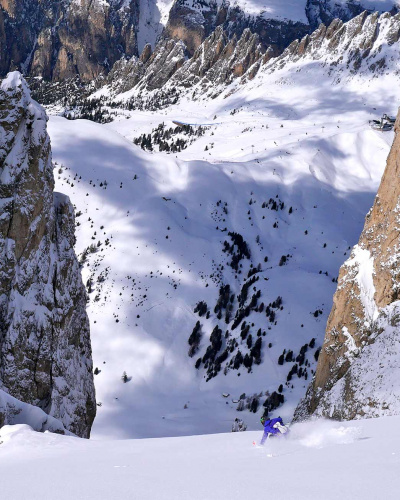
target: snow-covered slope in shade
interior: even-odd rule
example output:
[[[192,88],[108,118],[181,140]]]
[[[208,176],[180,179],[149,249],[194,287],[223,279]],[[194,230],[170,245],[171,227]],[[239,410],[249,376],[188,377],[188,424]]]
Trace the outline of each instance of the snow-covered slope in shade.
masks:
[[[207,500],[254,498],[268,497],[277,500],[297,499],[302,500],[335,500],[339,498],[355,500],[397,500],[400,483],[398,471],[400,464],[400,438],[396,430],[400,424],[400,417],[393,417],[344,423],[322,422],[294,425],[288,439],[267,442],[264,448],[253,446],[252,441],[259,441],[262,433],[258,432],[143,440],[105,441],[81,440],[70,437],[34,433],[26,426],[7,426],[0,430],[0,467],[2,497],[14,500],[24,500],[28,497],[32,500],[68,500],[75,498],[90,500],[117,498],[121,500],[153,500],[157,498],[165,500]]]
[[[173,4],[173,0],[143,0],[140,2],[139,17],[139,23],[137,35],[138,52],[140,54],[147,43],[151,43],[153,50],[156,42],[168,20],[169,12]]]

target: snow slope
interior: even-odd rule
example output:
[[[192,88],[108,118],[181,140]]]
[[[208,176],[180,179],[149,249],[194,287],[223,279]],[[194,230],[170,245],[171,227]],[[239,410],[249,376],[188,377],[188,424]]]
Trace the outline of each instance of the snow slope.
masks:
[[[353,422],[337,423],[320,421],[315,424],[296,424],[287,439],[267,442],[265,448],[252,446],[252,441],[260,440],[261,432],[255,432],[143,440],[105,441],[89,441],[46,433],[42,434],[32,432],[28,426],[5,426],[0,431],[0,490],[2,497],[12,500],[54,500],[75,499],[98,500],[116,498],[120,500],[153,500],[157,498],[165,500],[203,500],[255,498],[314,500],[320,499],[329,500],[362,500],[397,500],[400,483],[398,472],[400,464],[400,438],[398,433],[392,431],[400,425],[400,417],[392,417]]]
[[[161,33],[168,20],[169,12],[173,4],[173,0],[161,0],[157,1],[151,0],[143,0],[140,2],[139,17],[139,24],[137,38],[138,36],[138,50],[140,54],[147,43],[151,43],[153,50],[156,43],[157,38]]]
[[[271,74],[260,72],[253,81],[242,86],[233,84],[216,98],[193,102],[188,98],[159,112],[120,111],[114,122],[106,125],[51,116],[49,126],[56,169],[56,189],[69,195],[77,209],[77,252],[81,254],[94,243],[96,252],[88,252],[83,271],[90,293],[90,311],[94,364],[101,372],[95,377],[99,407],[93,431],[95,436],[141,437],[175,436],[229,431],[235,417],[242,417],[251,429],[257,428],[262,406],[256,414],[236,411],[238,396],[260,394],[259,405],[282,384],[285,404],[276,411],[289,419],[316,368],[315,354],[323,339],[338,270],[361,231],[364,217],[372,204],[393,137],[391,132],[384,134],[369,129],[368,120],[385,112],[395,114],[397,98],[395,80],[390,76],[349,78],[342,72],[340,82],[324,71],[323,65],[297,62]],[[230,338],[222,340],[221,353],[230,342],[238,342],[225,363],[232,362],[240,349],[243,356],[250,351],[231,318],[228,325],[214,313],[220,286],[229,284],[235,297],[239,295],[250,269],[260,265],[256,287],[265,306],[282,296],[284,310],[277,310],[274,322],[253,309],[247,320],[254,341],[260,328],[262,333],[262,362],[251,369],[225,367],[209,382],[203,363],[198,371],[193,364],[205,354],[213,328],[218,325]],[[174,154],[144,152],[131,141],[164,122],[169,128],[174,120],[212,125],[184,151]],[[224,241],[229,241],[228,230],[242,234],[251,252],[251,258],[242,260],[241,274],[229,267],[230,256],[223,252]],[[284,350],[292,350],[295,357],[315,337],[315,346],[306,348],[306,372],[285,383],[296,362],[277,363]],[[199,352],[190,359],[188,339],[198,319],[203,326]],[[197,302],[205,300],[211,314],[209,319],[193,313]],[[271,199],[284,201],[284,209],[276,211],[264,206]],[[129,382],[120,381],[124,370]],[[233,315],[239,302],[235,298]],[[288,261],[279,266],[284,255]]]

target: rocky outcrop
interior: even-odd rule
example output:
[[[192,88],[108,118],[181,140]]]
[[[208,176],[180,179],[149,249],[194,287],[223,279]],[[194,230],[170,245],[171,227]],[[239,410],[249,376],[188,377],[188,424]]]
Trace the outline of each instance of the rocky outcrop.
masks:
[[[218,27],[196,50],[190,59],[182,41],[165,40],[160,41],[152,55],[144,54],[139,58],[133,58],[129,61],[122,61],[115,65],[108,77],[108,83],[114,95],[136,88],[138,92],[161,89],[162,93],[181,88],[182,90],[190,88],[199,83],[197,91],[201,93],[209,88],[216,90],[220,86],[219,92],[234,79],[242,76],[252,67],[258,70],[256,63],[260,63],[265,52],[258,36],[246,29],[238,41],[235,35],[231,40],[222,27]],[[153,96],[157,100],[157,93]]]
[[[189,88],[200,82],[200,92],[211,86],[214,88],[220,84],[227,85],[235,78],[242,76],[255,62],[260,60],[264,52],[261,42],[257,34],[253,34],[247,29],[238,41],[235,35],[231,40],[221,27],[219,27],[204,42],[196,51],[192,58],[185,63],[174,75],[170,82],[171,86],[183,86]]]
[[[321,415],[338,419],[349,419],[367,416],[375,416],[400,412],[400,396],[397,383],[393,384],[393,375],[398,378],[400,370],[399,351],[400,327],[400,185],[398,181],[400,173],[400,117],[396,122],[396,136],[387,161],[387,165],[373,206],[366,217],[365,225],[358,243],[353,249],[349,258],[340,270],[338,285],[334,298],[334,304],[328,320],[325,337],[319,360],[315,377],[307,392],[306,397],[296,410],[295,419],[301,419],[313,415]]]
[[[39,407],[47,414],[57,419],[70,431],[80,436],[88,437],[96,410],[92,370],[89,324],[86,312],[86,295],[74,249],[74,211],[68,198],[53,191],[54,183],[50,144],[46,129],[46,115],[43,109],[31,99],[27,85],[19,73],[13,72],[1,83],[0,94],[0,343],[0,389],[19,400]]]
[[[377,12],[370,14],[365,12],[345,23],[338,19],[334,20],[328,27],[322,24],[310,35],[306,35],[303,39],[295,41],[280,55],[263,66],[263,71],[273,71],[278,70],[288,64],[299,61],[305,58],[315,61],[320,61],[328,72],[332,67],[339,79],[341,71],[356,74],[364,71],[370,74],[378,74],[386,69],[398,55],[398,41],[400,37],[400,14],[392,15],[388,12],[381,15]],[[385,45],[385,51],[381,50]]]
[[[292,42],[282,53],[271,45],[266,48],[259,35],[246,28],[239,39],[235,34],[231,37],[221,24],[198,46],[191,57],[189,52],[183,42],[170,39],[160,41],[151,53],[151,47],[146,46],[141,56],[121,61],[115,64],[107,79],[109,93],[114,96],[133,89],[133,95],[140,98],[135,100],[134,106],[148,107],[144,95],[138,94],[151,90],[160,90],[160,99],[155,92],[151,100],[152,109],[157,109],[158,103],[164,102],[170,105],[177,97],[176,92],[171,93],[174,88],[182,94],[187,89],[191,89],[193,98],[201,96],[209,89],[216,95],[236,78],[246,81],[251,80],[260,71],[271,73],[280,70],[289,64],[298,62],[300,72],[305,59],[317,62],[326,73],[334,72],[338,80],[343,72],[349,77],[363,72],[376,75],[383,72],[398,59],[398,41],[400,37],[400,14],[395,15],[364,12],[346,23],[336,18],[328,27],[322,24],[312,33]],[[171,94],[173,98],[165,98]]]
[[[183,43],[190,58],[205,40],[220,26],[230,39],[240,39],[247,28],[258,36],[264,51],[270,49],[278,55],[292,42],[312,32],[321,22],[328,26],[335,18],[346,21],[360,14],[364,9],[362,1],[353,0],[338,3],[333,0],[308,0],[306,7],[307,23],[275,18],[263,12],[250,14],[238,5],[225,0],[221,2],[214,0],[175,0],[168,15],[168,21],[163,31],[160,22],[160,13],[156,4],[150,7],[139,0],[43,0],[39,2],[20,0],[0,0],[0,75],[5,75],[8,71],[17,69],[30,76],[41,76],[47,80],[60,81],[79,75],[83,81],[90,81],[102,74],[106,75],[117,61],[138,57],[141,50],[138,40],[153,42],[153,49],[160,32],[162,41],[172,40]],[[397,9],[393,1],[392,14]]]
[[[330,24],[335,19],[339,19],[342,21],[346,22],[362,13],[370,8],[371,4],[363,2],[363,0],[350,0],[338,2],[335,0],[307,0],[306,10],[306,14],[311,27],[315,28],[322,23],[326,25]],[[373,6],[373,10],[368,12],[378,11],[379,13],[388,12],[394,15],[399,12],[398,4],[394,1],[381,5],[378,1]],[[384,9],[379,10],[380,6]]]
[[[47,431],[60,434],[67,435],[71,434],[63,425],[60,421],[48,415],[38,407],[22,402],[11,396],[2,390],[0,390],[0,428],[6,425],[11,425],[24,424],[29,425],[34,431],[41,432]]]
[[[108,72],[112,65],[123,56],[137,55],[137,36],[139,9],[138,0],[64,0],[60,2],[49,0],[38,2],[28,2],[20,0],[0,0],[0,73],[4,75],[9,70],[17,69],[33,76],[41,76],[48,80],[62,80],[79,74],[83,80],[91,80],[103,72]]]
[[[206,38],[210,36],[219,26],[225,32],[229,39],[235,38],[240,39],[246,29],[258,35],[260,42],[266,50],[270,45],[278,54],[294,40],[303,36],[311,30],[309,26],[300,22],[294,22],[270,18],[264,14],[255,15],[247,13],[236,4],[232,4],[226,0],[221,3],[214,0],[190,1],[186,0],[176,0],[170,12],[168,22],[163,33],[163,37],[183,41],[187,47],[188,53],[192,56]]]
[[[128,91],[137,86],[141,89],[152,90],[162,88],[170,79],[175,72],[184,64],[187,59],[187,52],[184,43],[180,41],[176,42],[173,40],[169,39],[160,41],[152,54],[149,46],[145,46],[140,57],[133,57],[129,60],[122,60],[118,62],[108,76],[107,81],[114,94]]]

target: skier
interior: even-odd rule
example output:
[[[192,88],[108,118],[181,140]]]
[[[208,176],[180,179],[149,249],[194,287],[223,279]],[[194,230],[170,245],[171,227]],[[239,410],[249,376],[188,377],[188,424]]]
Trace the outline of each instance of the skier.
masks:
[[[260,420],[261,423],[264,427],[264,433],[261,440],[260,444],[263,445],[268,437],[271,435],[278,435],[285,434],[289,429],[284,425],[281,417],[276,418],[272,419],[266,419],[263,415]]]

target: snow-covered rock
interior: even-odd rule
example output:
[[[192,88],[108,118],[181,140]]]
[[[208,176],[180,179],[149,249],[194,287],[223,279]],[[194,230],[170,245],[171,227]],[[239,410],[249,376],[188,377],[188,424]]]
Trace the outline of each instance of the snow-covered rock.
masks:
[[[9,425],[28,425],[34,430],[40,432],[49,431],[54,433],[70,435],[71,433],[67,431],[60,421],[48,415],[38,407],[22,402],[11,396],[2,390],[0,390],[0,428]]]
[[[74,212],[68,197],[55,192],[50,142],[46,128],[47,117],[42,107],[32,100],[26,83],[18,71],[10,74],[1,82],[0,95],[0,353],[0,389],[23,402],[38,406],[47,414],[60,420],[67,429],[80,436],[89,436],[96,409],[93,382],[89,324],[86,312],[86,295],[74,249]]]

